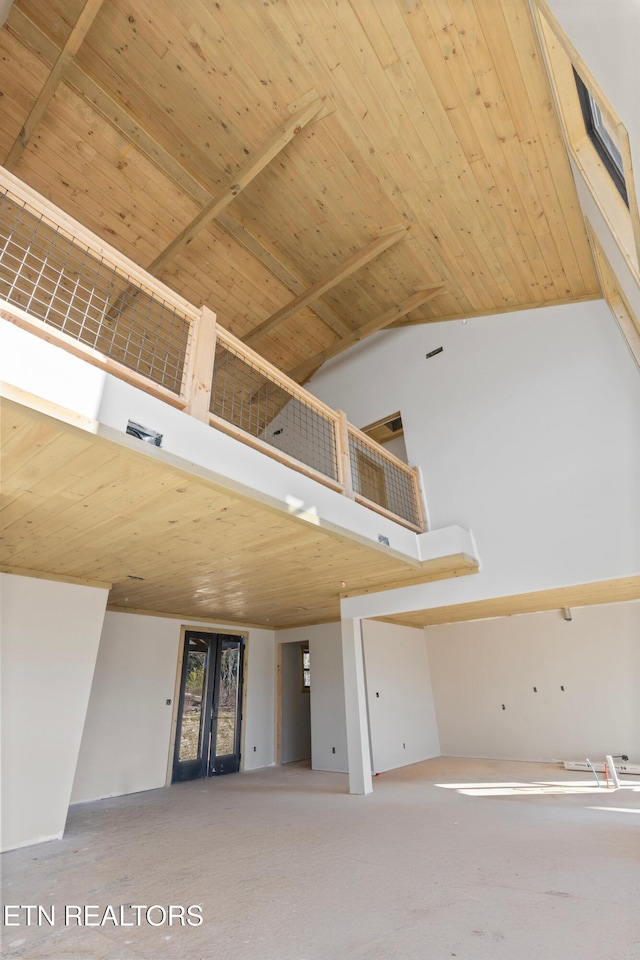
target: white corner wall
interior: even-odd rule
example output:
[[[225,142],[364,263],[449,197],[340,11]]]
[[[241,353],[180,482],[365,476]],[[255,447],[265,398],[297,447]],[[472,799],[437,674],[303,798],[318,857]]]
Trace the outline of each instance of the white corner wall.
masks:
[[[228,633],[229,627],[169,618],[107,612],[103,629],[72,796],[73,803],[163,787],[166,782],[173,728],[175,686],[181,639],[181,626]],[[246,694],[244,724],[245,752],[244,770],[273,763],[274,648],[272,631],[247,630],[248,642],[245,679]]]
[[[244,720],[242,770],[247,771],[273,765],[275,761],[275,686],[276,682],[275,631],[267,629],[250,628],[246,631],[248,648],[245,664],[245,690],[246,694]]]
[[[278,640],[285,643],[293,641],[304,641],[309,642],[311,671],[311,688],[310,693],[312,769],[348,773],[344,685],[342,659],[342,641],[340,622],[282,630],[278,632]]]
[[[378,773],[441,755],[424,630],[365,620],[362,624],[364,657],[373,773]]]
[[[61,837],[64,831],[108,594],[108,590],[73,584],[0,574],[2,727],[2,850]]]
[[[603,300],[458,321],[435,323],[376,335],[324,368],[311,382],[312,391],[345,410],[353,423],[372,422],[390,410],[401,409],[410,463],[421,467],[432,530],[456,523],[473,532],[481,559],[481,573],[342,601],[343,616],[367,617],[639,574],[640,568],[640,375],[612,316]],[[443,352],[427,361],[424,354],[441,345]]]
[[[572,622],[565,621],[560,611],[426,627],[426,631],[442,755],[530,760],[603,759],[605,755],[627,753],[633,762],[640,763],[640,600],[635,602],[574,608]]]
[[[107,612],[101,639],[72,796],[72,803],[140,791],[165,785],[173,708],[165,700],[173,702],[181,624],[174,620]]]

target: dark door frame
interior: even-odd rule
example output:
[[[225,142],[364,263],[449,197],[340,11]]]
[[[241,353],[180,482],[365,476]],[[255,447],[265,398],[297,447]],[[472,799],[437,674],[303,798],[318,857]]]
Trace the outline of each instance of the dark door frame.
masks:
[[[246,652],[246,634],[184,627],[182,632],[181,651],[182,656],[176,686],[175,736],[170,765],[170,782],[173,783],[239,771],[242,757],[242,724],[245,700],[244,693],[244,664]],[[199,640],[207,644],[207,648],[202,696],[202,710],[198,746],[198,755],[195,759],[179,760],[181,744],[181,730],[184,711],[185,685],[189,661],[188,650],[191,640]],[[215,752],[219,714],[220,684],[220,670],[225,641],[231,641],[239,646],[236,715],[234,742],[235,749],[233,754],[217,757]]]

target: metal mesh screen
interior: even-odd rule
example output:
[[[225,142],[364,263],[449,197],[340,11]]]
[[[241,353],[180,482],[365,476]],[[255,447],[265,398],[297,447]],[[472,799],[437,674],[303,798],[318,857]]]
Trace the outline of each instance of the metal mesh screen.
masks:
[[[418,510],[416,482],[412,474],[402,469],[371,446],[350,433],[349,438],[349,450],[353,488],[355,493],[366,498],[415,525],[420,525],[420,515]]]
[[[332,479],[337,479],[336,446],[334,424],[330,419],[274,382],[255,364],[229,347],[222,344],[218,338],[215,357],[210,412],[288,455],[302,462]]]
[[[6,193],[0,194],[0,297],[59,330],[179,394],[191,327],[189,319],[172,305],[142,290],[85,246],[70,239],[55,226],[31,212]]]

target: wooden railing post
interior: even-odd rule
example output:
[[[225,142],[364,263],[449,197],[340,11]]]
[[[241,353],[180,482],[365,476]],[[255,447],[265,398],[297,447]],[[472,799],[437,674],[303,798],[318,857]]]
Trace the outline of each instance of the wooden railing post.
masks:
[[[208,422],[211,399],[211,393],[216,341],[216,314],[204,305],[200,311],[200,315],[195,325],[188,366],[185,377],[187,408],[187,412],[199,419]]]
[[[344,494],[350,498],[354,499],[354,494],[352,478],[347,416],[343,411],[337,410],[338,418],[336,422],[336,445],[337,457],[338,477],[344,488]]]
[[[420,469],[417,467],[410,467],[415,479],[414,483],[415,489],[416,505],[419,525],[421,526],[423,532],[427,532],[427,527],[425,509],[425,504],[422,481],[422,477]]]

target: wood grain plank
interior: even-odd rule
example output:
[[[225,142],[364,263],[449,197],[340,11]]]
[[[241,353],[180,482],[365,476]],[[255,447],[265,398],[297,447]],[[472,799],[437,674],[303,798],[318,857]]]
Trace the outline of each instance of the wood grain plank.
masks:
[[[102,5],[103,0],[86,0],[81,12],[27,118],[10,151],[5,160],[5,167],[10,170],[14,169],[40,121],[44,115],[69,63],[77,53]]]
[[[243,341],[248,345],[253,344],[262,336],[269,332],[285,319],[297,312],[309,303],[338,284],[372,259],[378,256],[394,244],[406,237],[406,227],[398,230],[393,230],[371,242],[338,266],[320,281],[314,284],[303,293],[290,302],[253,330]]]
[[[315,101],[309,106],[304,108],[284,123],[268,142],[248,161],[216,197],[212,198],[190,223],[182,231],[152,262],[147,268],[153,275],[164,267],[180,250],[191,242],[198,232],[218,216],[238,195],[281,152],[304,127],[316,119],[323,107],[322,101]]]

